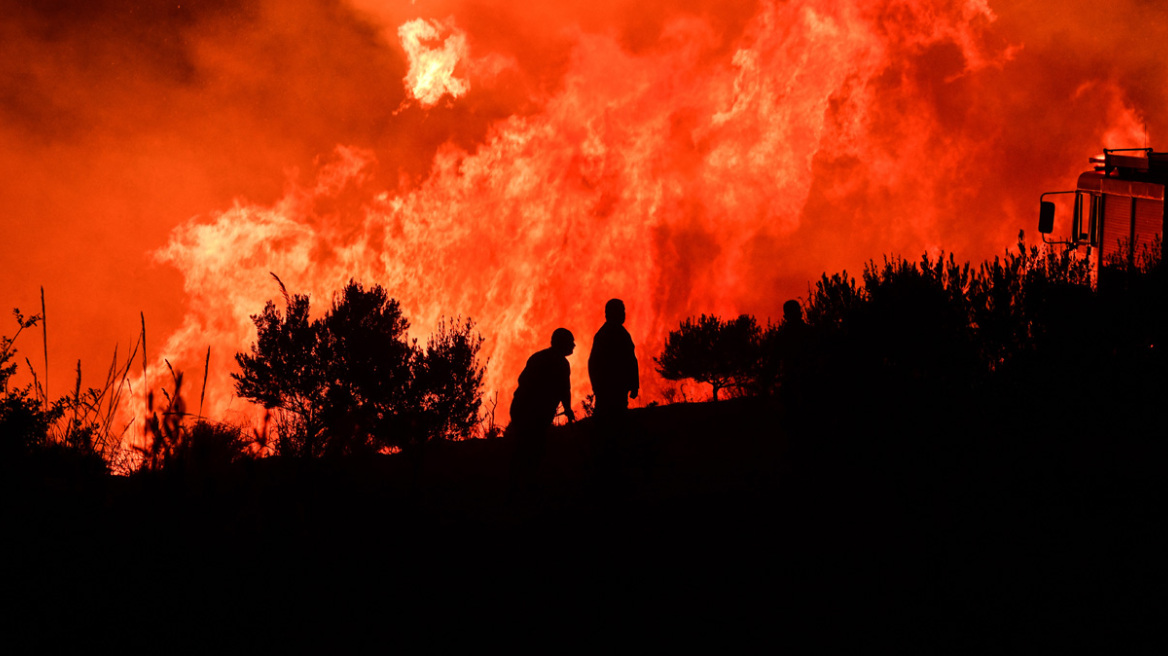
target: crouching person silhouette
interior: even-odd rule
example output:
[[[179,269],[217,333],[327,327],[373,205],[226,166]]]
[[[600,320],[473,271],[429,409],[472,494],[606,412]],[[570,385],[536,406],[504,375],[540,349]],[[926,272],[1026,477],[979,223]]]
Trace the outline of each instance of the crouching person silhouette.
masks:
[[[519,377],[518,384],[510,409],[511,419],[507,432],[514,440],[515,444],[511,466],[509,498],[529,493],[533,485],[536,472],[545,452],[548,431],[561,404],[568,421],[576,421],[571,406],[570,367],[567,356],[573,353],[575,346],[574,336],[567,329],[559,328],[552,333],[551,346],[532,355]]]

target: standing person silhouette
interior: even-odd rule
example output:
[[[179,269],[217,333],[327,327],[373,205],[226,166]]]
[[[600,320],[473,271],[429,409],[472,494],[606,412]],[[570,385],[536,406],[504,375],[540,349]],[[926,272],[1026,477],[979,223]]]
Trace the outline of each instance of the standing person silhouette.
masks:
[[[510,408],[511,422],[506,431],[516,439],[511,470],[511,494],[528,491],[534,480],[534,476],[546,448],[547,433],[561,404],[568,421],[576,421],[571,406],[570,365],[566,357],[574,352],[575,342],[571,331],[559,327],[553,333],[550,347],[531,355],[518,379],[518,385]]]
[[[624,324],[626,317],[624,302],[619,299],[610,299],[605,306],[605,322],[595,335],[588,362],[589,374],[595,398],[594,415],[596,423],[592,438],[594,452],[595,482],[598,486],[597,493],[611,500],[623,490],[626,482],[622,473],[631,453],[641,451],[629,443],[633,435],[627,423],[628,404],[629,398],[637,398],[639,391],[638,363],[634,351],[634,343]]]
[[[634,351],[634,344],[629,333],[623,325],[626,317],[624,303],[619,299],[610,299],[605,306],[605,322],[595,335],[588,363],[588,368],[595,399],[595,414],[600,418],[618,415],[627,410],[629,398],[636,399],[639,392],[639,381],[638,364]]]
[[[811,330],[804,320],[802,308],[797,300],[787,300],[783,306],[784,320],[779,332],[778,355],[780,383],[790,392],[797,392],[809,373],[812,348],[811,341]]]

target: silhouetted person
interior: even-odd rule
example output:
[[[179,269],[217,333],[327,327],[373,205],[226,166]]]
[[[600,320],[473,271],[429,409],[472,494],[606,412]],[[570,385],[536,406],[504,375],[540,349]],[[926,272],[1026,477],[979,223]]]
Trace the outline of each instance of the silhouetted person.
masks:
[[[629,398],[637,398],[639,391],[638,364],[632,339],[624,324],[626,316],[624,303],[619,299],[610,299],[605,306],[605,322],[595,335],[588,363],[590,377],[595,400],[594,413],[595,424],[592,434],[595,474],[595,481],[600,487],[597,492],[613,501],[609,495],[619,495],[626,483],[624,470],[635,461],[647,472],[648,465],[639,461],[644,460],[645,446],[629,425],[627,414]]]
[[[784,320],[778,334],[777,355],[779,367],[779,380],[788,395],[800,394],[809,374],[814,351],[811,336],[811,328],[805,323],[801,306],[797,300],[787,300],[783,306]]]
[[[574,335],[566,329],[558,328],[553,333],[550,347],[536,353],[529,358],[518,380],[518,386],[511,404],[511,422],[506,430],[515,440],[515,449],[512,462],[511,481],[511,494],[528,489],[534,480],[534,476],[546,448],[547,433],[561,405],[569,421],[576,420],[571,408],[570,365],[567,358],[575,349]]]
[[[598,417],[623,413],[628,407],[629,398],[637,399],[639,391],[638,363],[634,351],[634,344],[629,333],[623,326],[626,317],[624,303],[618,299],[611,299],[605,306],[605,322],[595,335],[588,363],[589,374],[595,398],[595,412]]]

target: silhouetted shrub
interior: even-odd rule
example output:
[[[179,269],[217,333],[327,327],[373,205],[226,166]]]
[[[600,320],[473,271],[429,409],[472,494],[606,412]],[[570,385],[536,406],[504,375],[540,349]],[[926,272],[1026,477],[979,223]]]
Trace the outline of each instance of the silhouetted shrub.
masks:
[[[815,330],[805,322],[796,318],[786,319],[780,324],[768,324],[761,334],[758,361],[749,386],[744,389],[752,395],[770,395],[783,388],[790,392],[795,387],[805,386],[820,367],[820,348]]]
[[[74,392],[50,403],[30,363],[26,358],[33,381],[23,387],[10,387],[10,381],[16,370],[16,364],[12,361],[16,354],[15,341],[23,330],[43,321],[43,315],[25,317],[18,309],[13,312],[19,327],[12,338],[0,336],[0,457],[5,465],[23,468],[32,474],[58,468],[90,474],[104,473],[109,467],[108,461],[121,437],[111,438],[111,428],[121,388],[115,384],[119,370],[112,366],[105,387],[80,392],[80,362]]]
[[[187,472],[205,476],[220,474],[229,466],[253,457],[253,438],[245,427],[240,425],[202,420],[198,420],[193,425],[185,429],[171,458],[163,468],[178,468]]]
[[[880,368],[884,373],[902,379],[943,379],[968,376],[976,365],[976,355],[972,339],[968,301],[966,295],[970,278],[969,265],[957,265],[952,258],[932,260],[925,254],[919,264],[900,259],[886,259],[882,268],[870,263],[864,274],[865,303],[857,308],[853,320],[852,338],[858,340],[858,349],[866,355],[867,362],[862,364]]]
[[[881,267],[869,262],[860,287],[844,273],[820,278],[805,311],[833,368],[891,375],[904,379],[966,381],[997,370],[1021,356],[1036,350],[1066,348],[1066,339],[1085,340],[1095,298],[1088,261],[1062,249],[1027,247],[1020,242],[1017,250],[976,267],[956,263],[952,255],[935,259],[925,254],[919,262],[887,257]]]
[[[43,410],[41,404],[30,396],[28,387],[5,391],[0,397],[0,440],[2,444],[1,457],[8,461],[25,456],[46,444],[46,436],[50,425],[55,418],[52,414]]]
[[[286,308],[283,316],[269,300],[261,314],[251,316],[257,328],[257,342],[252,345],[250,354],[237,354],[236,359],[242,372],[234,375],[238,396],[250,399],[270,409],[278,409],[276,452],[303,455],[319,455],[325,425],[320,414],[326,408],[327,378],[321,359],[324,354],[318,323],[309,321],[309,298],[304,295],[289,296],[285,292]]]
[[[205,475],[221,472],[230,465],[253,456],[260,449],[254,448],[259,433],[251,433],[242,426],[209,421],[198,417],[192,424],[187,421],[193,416],[186,412],[186,404],[183,395],[183,372],[171,369],[173,392],[160,389],[167,403],[156,408],[154,391],[147,394],[147,415],[144,420],[146,445],[133,447],[140,456],[139,469],[183,472],[188,474]]]
[[[308,296],[285,294],[287,311],[282,315],[270,301],[260,315],[253,316],[259,335],[249,354],[236,354],[242,373],[235,374],[237,394],[276,410],[277,452],[305,456],[367,452],[387,447],[402,447],[432,439],[465,435],[475,425],[481,400],[481,384],[485,368],[476,361],[482,338],[472,335],[473,322],[442,323],[424,351],[407,338],[408,323],[398,304],[379,285],[367,288],[351,280],[324,317],[310,322]]]
[[[400,445],[416,420],[409,414],[420,406],[424,391],[419,388],[415,379],[419,356],[416,345],[410,342],[407,332],[409,324],[401,312],[399,303],[377,284],[367,290],[359,283],[351,282],[334,299],[330,311],[315,325],[319,345],[314,366],[319,372],[324,400],[320,417],[327,431],[319,452],[309,454],[363,452],[383,444]]]
[[[415,432],[428,438],[454,439],[468,435],[478,424],[481,404],[481,391],[485,367],[478,364],[477,356],[484,338],[472,334],[473,321],[460,319],[453,321],[441,320],[434,335],[429,338],[425,352],[414,356],[413,386],[417,390],[421,424]]]
[[[654,359],[659,373],[668,380],[691,379],[711,385],[713,398],[717,400],[719,391],[729,387],[741,389],[750,384],[759,362],[761,332],[754,316],[742,315],[729,321],[703,314],[697,320],[685,319],[677,330],[670,332],[661,355]]]
[[[826,273],[817,281],[815,290],[812,294],[805,308],[806,322],[824,333],[839,332],[843,330],[847,319],[866,299],[862,288],[858,288],[854,277],[850,278],[845,271],[828,277]]]
[[[174,394],[162,390],[167,402],[160,412],[155,410],[155,398],[152,390],[147,393],[147,410],[149,414],[145,419],[145,436],[148,440],[144,446],[134,446],[143,457],[142,466],[148,469],[162,469],[173,460],[183,445],[184,435],[185,402],[182,396],[183,373],[171,371],[174,384]]]
[[[39,400],[32,396],[32,384],[19,388],[9,389],[10,378],[15,374],[17,365],[12,361],[16,355],[15,342],[23,330],[35,326],[40,319],[39,315],[26,318],[17,310],[13,311],[19,328],[13,337],[0,336],[0,437],[2,448],[0,455],[7,461],[27,455],[45,443],[50,424],[55,419]]]
[[[1016,252],[1007,252],[1004,257],[983,263],[971,281],[968,293],[971,310],[971,322],[975,329],[984,363],[989,370],[994,371],[1024,355],[1048,347],[1055,349],[1062,348],[1057,343],[1070,336],[1070,331],[1083,327],[1081,320],[1093,302],[1090,261],[1064,249],[1028,247],[1020,241]]]
[[[1168,314],[1165,308],[1163,270],[1159,263],[1160,242],[1151,243],[1135,257],[1112,257],[1097,273],[1086,256],[1055,246],[1027,246],[1020,238],[1017,248],[976,267],[957,263],[953,255],[934,257],[925,254],[916,262],[893,256],[867,265],[859,283],[845,272],[820,277],[804,309],[806,319],[797,336],[783,337],[783,326],[769,325],[761,332],[751,316],[727,322],[712,316],[689,319],[669,335],[665,349],[657,361],[660,374],[671,381],[689,378],[712,385],[715,397],[727,386],[740,393],[767,394],[779,388],[785,361],[792,365],[783,384],[791,393],[793,380],[815,395],[862,395],[877,406],[924,391],[967,390],[1007,371],[1027,370],[1023,378],[1011,378],[1011,385],[1026,385],[1032,376],[1050,375],[1052,365],[1067,374],[1087,364],[1098,370],[1121,352],[1136,358],[1163,341]]]

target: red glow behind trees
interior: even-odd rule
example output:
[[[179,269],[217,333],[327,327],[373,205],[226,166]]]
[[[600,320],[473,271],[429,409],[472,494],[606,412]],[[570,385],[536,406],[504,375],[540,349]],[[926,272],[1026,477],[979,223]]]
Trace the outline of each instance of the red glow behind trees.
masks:
[[[279,270],[290,286],[323,301],[352,277],[385,286],[421,335],[432,333],[442,315],[474,316],[490,361],[486,384],[506,407],[524,358],[562,324],[585,338],[574,361],[576,399],[589,391],[582,361],[609,297],[625,298],[650,401],[653,397],[651,360],[680,319],[699,314],[777,316],[783,300],[805,296],[820,273],[851,269],[885,253],[955,252],[964,260],[991,257],[1012,245],[1019,228],[1032,226],[1036,193],[1070,179],[1101,146],[1141,145],[1145,119],[1151,135],[1161,134],[1165,65],[1154,55],[1095,35],[1165,35],[1164,18],[1142,14],[1140,3],[1074,4],[1065,11],[1038,13],[1028,3],[794,0],[774,3],[572,3],[537,9],[515,3],[411,5],[250,2],[237,9],[132,17],[100,8],[71,23],[37,10],[20,10],[4,23],[3,62],[33,62],[19,74],[21,93],[2,94],[0,176],[13,182],[0,192],[12,224],[0,290],[45,288],[61,301],[54,357],[64,362],[135,333],[138,309],[168,337],[156,354],[183,368],[244,349],[255,335],[248,317],[274,296],[267,271]],[[236,411],[225,356],[211,370],[205,415]],[[70,330],[65,307],[76,325],[125,322],[124,329]],[[406,25],[432,27],[436,35],[403,39]],[[424,52],[453,56],[428,69],[421,67]],[[97,57],[68,56],[61,40]],[[425,69],[436,83],[416,91]],[[126,32],[148,36],[126,45]]]

